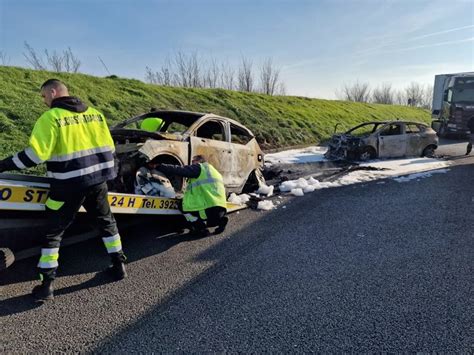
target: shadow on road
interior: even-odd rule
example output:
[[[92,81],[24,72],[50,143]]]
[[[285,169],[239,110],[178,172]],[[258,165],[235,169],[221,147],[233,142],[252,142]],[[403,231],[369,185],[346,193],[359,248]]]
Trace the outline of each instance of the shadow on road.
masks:
[[[95,273],[93,277],[85,282],[72,286],[55,289],[55,296],[65,295],[80,290],[92,288],[112,282],[104,270],[109,266],[109,259],[100,239],[91,239],[78,244],[66,246],[60,249],[60,255],[57,279],[67,276]],[[196,238],[184,233],[182,228],[183,224],[181,218],[170,218],[164,223],[159,224],[160,220],[149,222],[129,230],[122,230],[121,233],[125,252],[129,263],[154,255],[162,253],[180,243],[196,240]],[[0,272],[0,286],[4,286],[22,283],[30,283],[27,294],[5,299],[0,302],[0,316],[10,315],[27,311],[38,307],[29,293],[33,286],[38,283],[38,271],[36,267],[38,255],[15,263],[9,268]]]
[[[346,186],[335,191],[331,189],[323,190],[301,197],[293,204],[289,203],[287,209],[279,209],[262,214],[257,225],[252,223],[198,255],[194,260],[195,262],[214,261],[213,266],[189,281],[183,286],[164,298],[137,321],[128,325],[115,334],[97,344],[93,351],[101,353],[124,349],[130,344],[134,344],[136,351],[148,349],[174,349],[179,339],[179,335],[174,339],[172,334],[183,334],[182,332],[188,331],[198,339],[204,337],[199,330],[199,326],[196,322],[197,333],[192,332],[193,328],[185,321],[180,323],[180,315],[174,319],[171,314],[181,312],[177,310],[184,305],[182,300],[196,293],[196,285],[200,285],[224,270],[231,268],[233,264],[265,243],[273,238],[275,231],[288,229],[289,216],[295,218],[289,223],[294,223],[293,232],[297,241],[298,225],[305,221],[300,209],[309,208],[317,210],[324,206],[324,201],[330,200],[334,193],[345,197],[352,187]],[[379,289],[372,284],[381,282],[379,276],[373,274],[370,262],[365,262],[363,257],[359,258],[355,256],[365,255],[365,248],[362,244],[358,250],[359,241],[342,237],[338,239],[327,239],[320,235],[316,244],[320,248],[330,251],[334,257],[328,259],[329,264],[325,265],[324,261],[316,260],[308,263],[322,263],[322,268],[315,268],[314,272],[321,277],[321,270],[327,270],[327,276],[326,284],[340,276],[337,272],[333,273],[329,266],[332,260],[337,260],[338,253],[342,252],[348,256],[348,260],[361,260],[361,269],[366,271],[368,289]],[[386,241],[375,233],[369,243],[374,253],[389,247],[393,242],[389,234]],[[328,305],[321,304],[319,311],[326,312],[326,306],[332,309],[330,314],[335,317],[340,315],[341,305],[337,298]],[[271,297],[284,287],[271,282],[266,285],[269,289],[267,297]],[[394,287],[404,289],[397,297],[405,300],[405,292],[412,292],[414,287],[400,283]],[[425,307],[428,315],[433,307],[429,304],[419,303],[415,298],[411,304],[412,307]],[[369,195],[365,189],[358,194],[373,202],[373,189]],[[196,307],[201,310],[201,302],[197,299],[195,305],[189,305],[190,309],[182,311],[183,313],[190,312]],[[227,316],[232,319],[227,308],[221,307],[222,314],[214,315],[218,320],[220,316]],[[424,195],[428,201],[440,199],[432,193]],[[376,192],[381,195],[388,187],[377,185]],[[372,314],[364,320],[369,324],[373,324],[376,317]],[[393,184],[393,191],[399,191],[407,188],[398,184]],[[397,326],[388,322],[384,325],[389,329],[398,330]],[[225,285],[223,289],[230,293],[226,296],[232,297],[232,287]],[[339,214],[338,209],[328,214],[336,220]],[[342,314],[343,324],[349,324],[352,320]],[[469,167],[453,167],[453,170],[461,170],[468,171]],[[358,283],[361,279],[357,278],[358,282],[352,285],[355,291],[359,291]],[[360,300],[355,300],[349,308],[359,306]],[[338,292],[339,283],[335,283],[332,287],[334,292]],[[341,266],[344,271],[351,275],[350,267]],[[364,341],[371,345],[370,331]],[[357,334],[358,325],[356,321],[351,327]],[[238,308],[233,311],[236,315],[240,315],[243,308]],[[417,278],[418,269],[414,268],[412,277]],[[402,243],[404,249],[406,240],[411,240],[412,236],[407,236]],[[397,271],[389,268],[387,272],[397,275]],[[436,241],[432,241],[432,238],[427,238],[426,242],[431,241],[436,249]],[[209,310],[216,305],[208,300]],[[416,265],[419,259],[415,258],[409,261]],[[139,345],[135,340],[145,335]],[[198,312],[197,320],[206,317]],[[420,251],[425,250],[426,246],[421,242]],[[399,248],[396,243],[392,245],[395,252]],[[332,332],[328,332],[327,339],[332,339]],[[385,338],[382,337],[378,345],[382,346]],[[361,341],[355,334],[353,341]],[[160,329],[156,334],[149,329]],[[369,302],[370,306],[375,306],[377,299],[373,303]],[[374,257],[374,263],[379,263],[378,259]],[[320,321],[320,326],[324,328],[324,322]],[[196,349],[200,349],[199,344],[195,343]],[[394,219],[393,231],[397,224]],[[376,181],[368,183],[375,186]],[[338,332],[346,335],[340,328]],[[172,243],[173,236],[167,241]],[[313,280],[316,284],[322,280]],[[452,193],[444,192],[448,196]],[[245,287],[243,284],[236,287]],[[260,324],[263,329],[266,325]],[[282,329],[280,334],[285,334]],[[187,349],[183,346],[180,350]],[[208,309],[204,305],[203,309]],[[418,316],[414,315],[414,320]]]

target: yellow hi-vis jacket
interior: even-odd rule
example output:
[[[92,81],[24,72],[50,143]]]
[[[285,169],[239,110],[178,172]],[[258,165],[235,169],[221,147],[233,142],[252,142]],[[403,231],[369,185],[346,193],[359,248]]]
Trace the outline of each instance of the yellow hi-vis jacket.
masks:
[[[208,163],[200,163],[201,170],[200,175],[196,178],[192,178],[188,180],[188,184],[183,199],[183,212],[201,211],[211,207],[219,206],[225,208],[226,208],[226,195],[223,180],[221,175],[213,166]]]
[[[63,108],[55,107],[42,114],[34,126],[29,142],[29,147],[13,156],[13,164],[19,169],[31,167],[46,161],[47,175],[54,178],[57,184],[77,187],[77,188],[90,186],[115,178],[114,163],[114,144],[104,116],[94,108],[89,107],[83,112],[74,112]]]

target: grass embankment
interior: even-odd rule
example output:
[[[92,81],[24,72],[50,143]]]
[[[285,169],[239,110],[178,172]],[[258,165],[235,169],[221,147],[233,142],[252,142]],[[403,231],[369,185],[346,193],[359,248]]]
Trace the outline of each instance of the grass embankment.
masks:
[[[0,158],[24,148],[35,121],[46,108],[39,94],[39,86],[46,80],[52,77],[58,78],[66,82],[72,95],[77,96],[104,113],[111,124],[148,111],[153,107],[160,109],[175,109],[202,112],[210,112],[235,119],[251,129],[264,149],[307,144],[318,144],[328,139],[332,133],[336,123],[341,122],[340,130],[349,128],[354,125],[370,120],[407,119],[425,122],[430,122],[430,114],[425,110],[401,106],[357,103],[286,96],[273,96],[216,89],[192,89],[165,87],[147,84],[137,80],[116,78],[101,78],[80,74],[56,73],[11,67],[0,66]]]

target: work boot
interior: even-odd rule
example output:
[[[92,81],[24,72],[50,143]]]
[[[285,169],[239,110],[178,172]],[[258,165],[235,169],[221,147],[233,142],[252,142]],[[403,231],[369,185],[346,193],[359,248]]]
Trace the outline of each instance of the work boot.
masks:
[[[468,143],[467,148],[466,154],[464,155],[469,155],[471,153],[472,149],[472,143]]]
[[[206,228],[206,224],[202,220],[198,220],[196,221],[188,224],[189,232],[187,235],[190,237],[197,238],[203,238],[209,236],[210,234],[209,230]]]
[[[229,220],[227,216],[225,216],[220,219],[220,220],[217,228],[215,229],[214,234],[218,234],[223,233]]]
[[[204,226],[198,225],[200,226],[192,226],[187,234],[187,236],[194,238],[203,238],[209,236],[210,234],[209,230],[203,225]]]
[[[210,235],[211,234],[209,230],[207,228],[203,228],[205,229],[197,230],[191,233],[191,236],[195,238],[204,238]]]
[[[127,277],[127,274],[124,262],[126,261],[126,256],[122,253],[113,253],[111,254],[110,255],[112,260],[112,264],[108,267],[107,272],[114,280],[118,281],[123,279]]]
[[[32,291],[32,294],[35,300],[35,302],[44,302],[49,301],[54,299],[54,297],[53,280],[47,279],[49,280],[43,280],[41,284],[34,287]]]

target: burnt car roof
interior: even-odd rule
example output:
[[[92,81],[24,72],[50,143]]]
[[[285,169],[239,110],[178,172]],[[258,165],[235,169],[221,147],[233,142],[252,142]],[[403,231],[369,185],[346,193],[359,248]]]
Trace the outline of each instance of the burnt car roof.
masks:
[[[118,132],[118,131],[127,130],[126,126],[130,124],[144,119],[150,117],[159,117],[165,121],[164,128],[165,130],[171,123],[175,122],[183,125],[189,128],[200,119],[207,116],[224,120],[247,131],[254,138],[254,134],[245,126],[239,122],[230,118],[217,115],[218,114],[175,110],[155,110],[128,119],[117,124],[111,127],[111,130]],[[153,136],[160,133],[150,132]]]
[[[403,123],[408,124],[406,123],[413,124],[419,124],[427,126],[425,123],[421,122],[413,121],[395,120],[388,120],[386,121],[373,121],[365,122],[361,124],[357,125],[359,126],[371,124],[386,124],[399,123]],[[356,127],[355,125],[354,127]]]
[[[410,124],[416,124],[428,127],[428,125],[424,123],[420,122],[412,121],[392,120],[388,121],[373,121],[365,122],[355,126],[352,127],[348,130],[344,132],[347,133],[356,129],[363,126],[368,125],[374,124],[379,126],[382,125],[399,123]]]
[[[165,122],[168,121],[176,122],[187,126],[191,125],[200,118],[206,115],[206,113],[192,112],[188,111],[170,110],[155,110],[147,113],[132,117],[115,125],[111,127],[112,129],[121,128],[126,126],[131,123],[142,120],[149,117],[158,117],[164,120]]]

